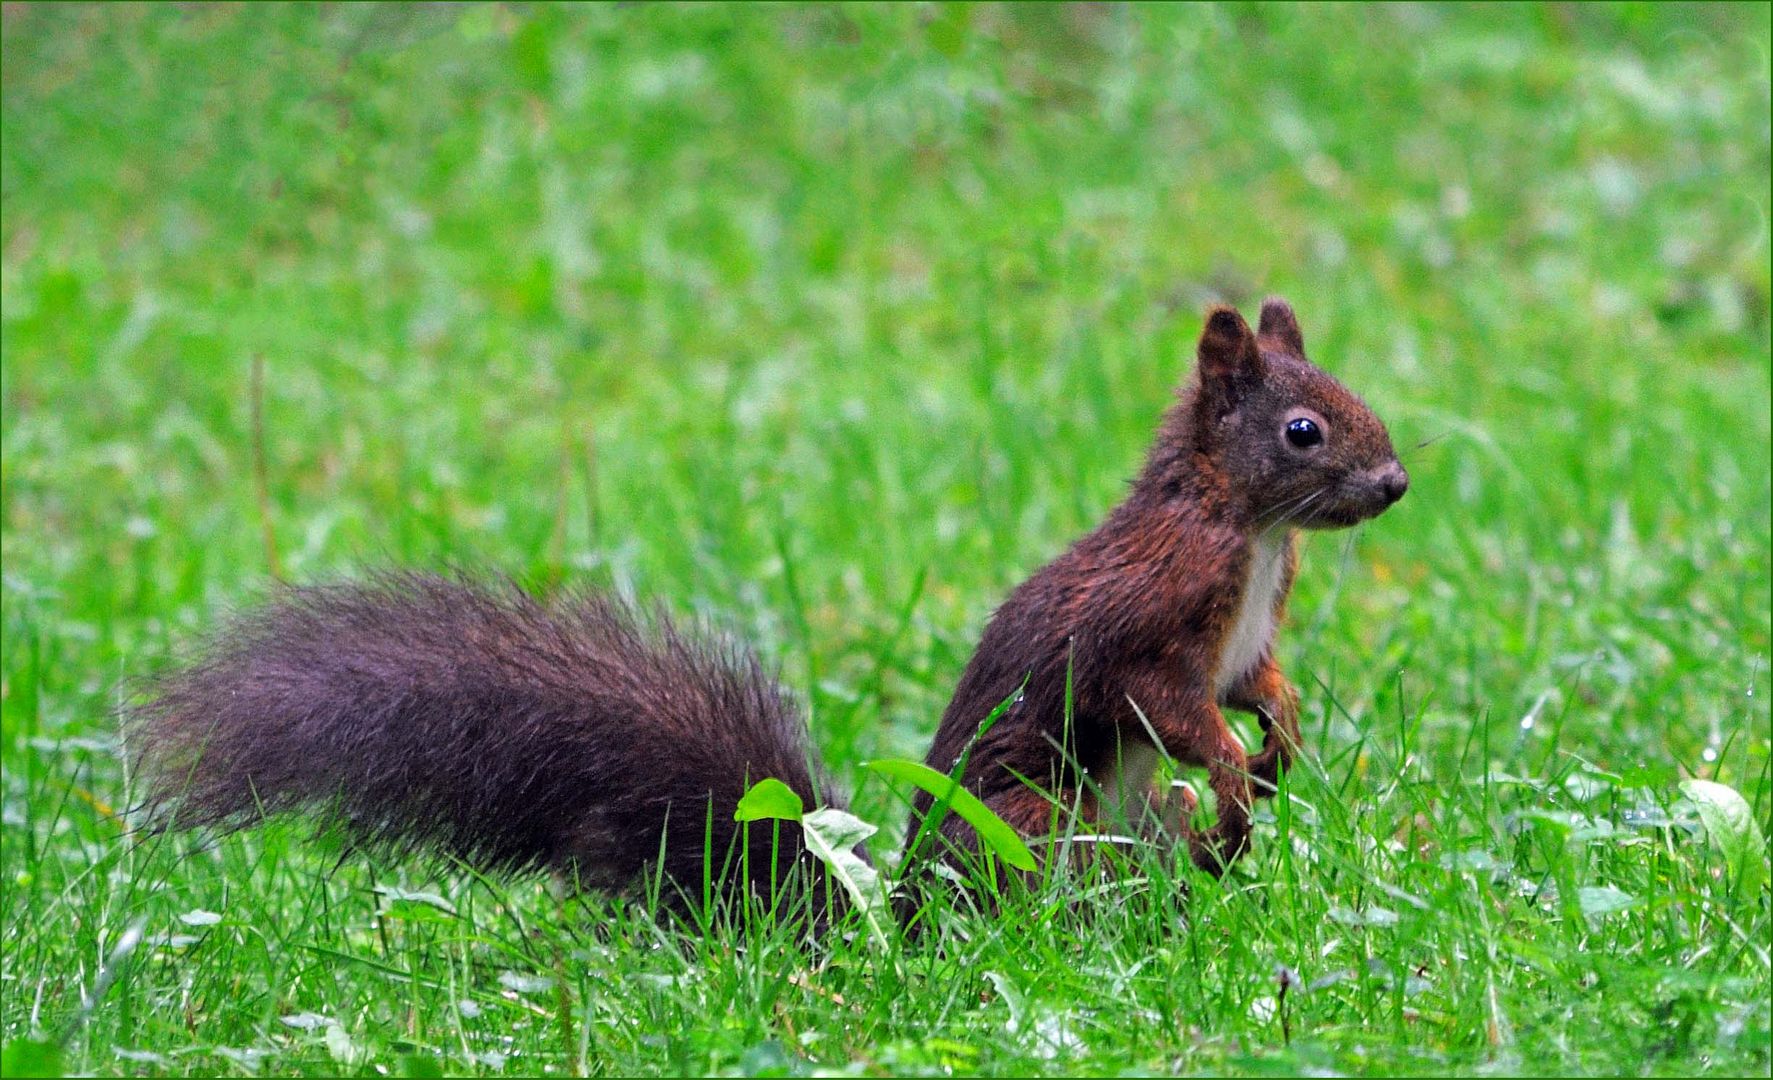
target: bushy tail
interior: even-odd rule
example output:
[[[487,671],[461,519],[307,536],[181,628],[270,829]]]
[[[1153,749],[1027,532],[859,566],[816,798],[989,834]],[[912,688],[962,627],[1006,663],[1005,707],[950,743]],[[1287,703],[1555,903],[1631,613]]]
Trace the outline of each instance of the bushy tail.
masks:
[[[214,635],[196,662],[162,676],[126,718],[129,746],[149,791],[146,810],[151,827],[241,828],[279,811],[305,810],[344,827],[353,840],[385,850],[448,855],[492,872],[549,867],[588,887],[622,890],[657,868],[688,897],[701,897],[705,878],[732,886],[746,865],[755,888],[769,883],[774,829],[754,826],[743,842],[732,811],[750,781],[780,778],[810,807],[834,801],[814,771],[798,710],[747,651],[688,639],[661,617],[648,620],[606,596],[587,593],[544,604],[516,587],[403,572],[362,583],[280,589],[267,604],[236,618]],[[805,859],[798,828],[783,824],[776,874]]]

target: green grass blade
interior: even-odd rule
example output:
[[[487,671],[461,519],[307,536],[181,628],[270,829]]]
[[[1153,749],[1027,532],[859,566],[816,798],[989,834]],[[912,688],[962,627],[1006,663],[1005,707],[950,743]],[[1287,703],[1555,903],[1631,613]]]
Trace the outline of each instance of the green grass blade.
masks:
[[[923,764],[907,760],[887,759],[867,763],[867,768],[881,775],[911,783],[934,797],[938,806],[949,807],[977,832],[982,842],[1008,865],[1023,871],[1033,871],[1038,867],[1033,855],[1020,836],[971,792],[964,788],[956,777],[945,775]]]

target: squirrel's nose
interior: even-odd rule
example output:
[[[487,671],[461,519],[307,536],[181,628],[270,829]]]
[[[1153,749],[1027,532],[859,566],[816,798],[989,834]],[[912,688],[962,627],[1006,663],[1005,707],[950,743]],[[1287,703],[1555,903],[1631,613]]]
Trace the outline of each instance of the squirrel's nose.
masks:
[[[1409,484],[1408,475],[1400,463],[1393,461],[1381,473],[1381,482],[1388,504],[1397,502],[1407,491]]]

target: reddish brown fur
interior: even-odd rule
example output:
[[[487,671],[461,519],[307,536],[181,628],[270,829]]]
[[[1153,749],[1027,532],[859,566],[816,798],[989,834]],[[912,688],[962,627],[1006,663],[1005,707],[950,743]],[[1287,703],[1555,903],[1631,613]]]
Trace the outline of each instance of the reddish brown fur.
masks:
[[[749,780],[782,778],[809,806],[834,801],[811,762],[794,705],[747,652],[699,642],[595,594],[544,604],[516,589],[408,573],[359,584],[291,589],[223,628],[197,662],[167,674],[130,714],[130,748],[149,785],[149,823],[238,828],[276,810],[306,810],[336,819],[356,840],[383,848],[440,852],[492,870],[549,867],[597,888],[629,888],[656,866],[677,889],[667,900],[694,898],[707,882],[771,889],[772,829],[736,827],[732,813]],[[963,781],[1020,832],[1037,838],[1070,806],[1099,817],[1096,783],[1128,753],[1157,744],[1179,762],[1208,769],[1220,820],[1209,834],[1189,838],[1194,862],[1214,872],[1247,847],[1251,797],[1268,793],[1299,744],[1298,696],[1279,670],[1243,595],[1264,536],[1282,537],[1273,606],[1277,619],[1294,571],[1291,529],[1353,524],[1394,502],[1407,482],[1382,425],[1355,396],[1308,362],[1291,309],[1270,300],[1255,334],[1231,308],[1210,312],[1200,342],[1198,371],[1168,415],[1128,498],[1096,529],[1014,591],[990,621],[938,729],[928,762],[949,771],[993,708],[1025,684],[1024,695],[973,746]],[[1263,719],[1264,746],[1252,759],[1226,726],[1221,707],[1253,710]],[[1322,446],[1301,450],[1283,436],[1302,409],[1329,429]],[[797,826],[783,826],[780,865],[812,866]],[[1233,639],[1250,665],[1221,679],[1220,665]],[[967,827],[950,818],[941,833],[963,850],[975,842]],[[722,878],[726,860],[749,852],[748,872]],[[1067,678],[1076,697],[1067,725]]]
[[[1277,622],[1296,566],[1291,528],[1350,524],[1379,512],[1402,494],[1403,476],[1383,427],[1361,401],[1304,358],[1302,337],[1290,307],[1266,302],[1258,335],[1229,307],[1211,311],[1200,341],[1197,373],[1165,418],[1157,440],[1128,497],[1098,527],[1016,589],[994,614],[947,710],[927,760],[947,772],[971,746],[963,782],[1023,833],[1038,837],[1074,806],[1087,818],[1099,807],[1093,788],[1133,749],[1152,746],[1147,721],[1163,752],[1183,765],[1205,767],[1218,805],[1218,822],[1210,833],[1189,838],[1195,863],[1214,873],[1246,849],[1252,793],[1268,795],[1299,745],[1298,698],[1265,645],[1258,663],[1220,695],[1215,687],[1220,658],[1239,613],[1255,543],[1266,530],[1283,530],[1286,562],[1274,604]],[[1304,406],[1331,428],[1321,452],[1298,452],[1284,441],[1285,424]],[[1225,722],[1221,707],[1257,712],[1265,732],[1263,748],[1251,759]],[[963,851],[975,843],[967,825],[949,817],[941,831]],[[981,736],[978,728],[993,709],[1025,684],[1021,697]],[[919,796],[913,822],[932,804]],[[1067,678],[1073,702],[1067,722]]]

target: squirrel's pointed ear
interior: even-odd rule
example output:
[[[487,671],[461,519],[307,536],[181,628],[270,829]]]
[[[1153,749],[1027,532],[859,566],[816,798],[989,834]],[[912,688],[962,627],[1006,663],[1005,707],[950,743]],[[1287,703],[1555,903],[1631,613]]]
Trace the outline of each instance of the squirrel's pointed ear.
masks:
[[[1198,347],[1198,365],[1199,392],[1196,399],[1202,420],[1210,427],[1236,409],[1246,394],[1262,381],[1264,370],[1256,337],[1240,314],[1230,306],[1216,306],[1208,312]]]
[[[1198,347],[1199,370],[1203,384],[1214,382],[1240,383],[1260,378],[1262,364],[1256,338],[1243,318],[1233,307],[1219,305],[1208,312]]]
[[[1258,336],[1274,340],[1300,357],[1304,357],[1304,345],[1301,331],[1294,312],[1288,303],[1277,297],[1270,297],[1263,302],[1259,319]]]

